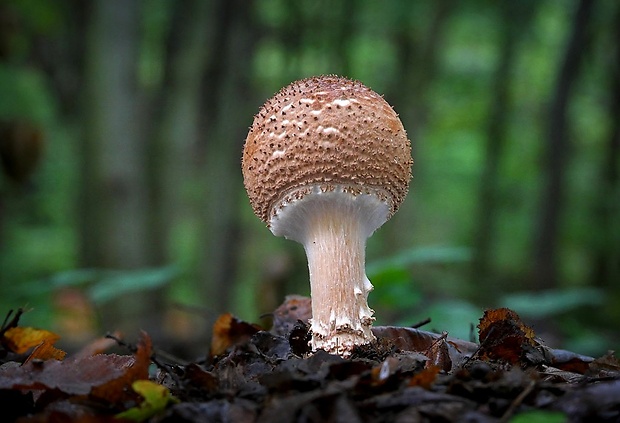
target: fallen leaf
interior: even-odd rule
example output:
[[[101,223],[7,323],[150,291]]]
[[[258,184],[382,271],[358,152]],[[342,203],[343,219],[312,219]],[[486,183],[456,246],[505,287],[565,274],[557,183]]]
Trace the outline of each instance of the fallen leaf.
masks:
[[[253,335],[260,330],[259,326],[239,320],[230,313],[220,315],[213,326],[213,333],[210,352],[210,356],[213,357],[223,354],[226,350],[234,345],[247,341]]]
[[[478,325],[480,338],[482,342],[498,324],[506,322],[518,328],[526,339],[531,345],[535,345],[535,333],[532,328],[524,324],[517,313],[507,308],[500,308],[498,309],[494,309],[486,310]]]
[[[53,346],[53,343],[46,340],[34,348],[32,352],[27,358],[24,363],[26,363],[32,360],[43,360],[43,361],[52,359],[61,361],[65,358],[66,352],[57,348]]]
[[[438,367],[443,370],[447,372],[451,371],[452,365],[452,361],[450,357],[449,350],[449,345],[446,340],[447,334],[443,334],[443,336],[435,341],[428,349],[425,354],[429,359],[425,365],[429,368]]]
[[[199,389],[209,393],[216,392],[218,385],[218,380],[216,376],[212,373],[205,370],[202,367],[195,363],[190,363],[185,369],[185,378],[191,387]]]
[[[163,411],[169,404],[180,402],[170,392],[168,388],[149,380],[138,380],[132,383],[132,389],[141,396],[144,400],[141,404],[116,415],[117,418],[130,420],[137,422],[141,422]]]
[[[124,366],[118,366],[122,372],[120,376],[100,385],[94,387],[90,393],[91,398],[99,400],[104,400],[112,404],[117,404],[129,400],[134,399],[133,390],[129,389],[135,380],[148,379],[148,370],[151,362],[152,346],[151,340],[147,333],[143,332],[137,346],[137,350],[131,360],[128,360]]]
[[[609,351],[608,353],[596,359],[589,364],[589,368],[587,373],[589,376],[600,377],[611,377],[620,378],[620,361],[615,355],[614,351]]]
[[[300,321],[307,324],[312,315],[311,306],[311,298],[297,295],[290,295],[285,298],[284,303],[279,306],[273,313],[272,333],[279,335],[288,335]]]
[[[81,403],[69,399],[52,402],[43,410],[36,414],[29,414],[28,417],[23,417],[17,420],[16,423],[87,423],[121,423],[123,420],[116,419],[113,414],[109,414],[101,410],[86,403]]]
[[[620,391],[620,380],[612,380],[602,383],[596,383],[588,385],[583,385],[582,389],[575,389],[563,396],[550,407],[555,410],[561,411],[570,416],[570,422],[583,422],[604,421],[617,422],[620,417],[619,405]]]
[[[591,369],[590,365],[595,359],[591,357],[560,349],[553,349],[543,345],[541,347],[547,360],[546,364],[564,371],[576,373],[583,375]]]
[[[26,353],[29,349],[37,346],[44,342],[47,342],[53,345],[60,337],[60,336],[50,331],[28,327],[14,327],[6,330],[2,339],[2,342],[7,348],[13,352],[20,354]]]
[[[533,329],[525,325],[516,312],[506,308],[491,310],[486,310],[478,326],[479,330],[480,348],[479,353],[480,357],[496,360],[501,360],[513,364],[520,363],[526,352],[529,352],[533,346],[538,346]]]
[[[433,365],[430,366],[417,373],[409,380],[408,386],[419,386],[427,390],[429,390],[435,381],[437,376],[442,369],[439,366]]]
[[[570,383],[576,383],[585,381],[587,378],[582,374],[574,372],[562,370],[554,367],[546,367],[541,370],[541,374],[547,376],[549,380],[552,377]]]
[[[372,330],[378,340],[390,343],[396,348],[402,351],[411,351],[424,354],[428,354],[433,348],[437,348],[435,357],[439,361],[435,364],[441,364],[445,371],[450,371],[464,361],[477,351],[478,347],[475,343],[445,336],[444,334],[439,334],[412,328],[405,327],[383,326],[377,326],[372,328]],[[433,347],[443,337],[446,341]],[[447,369],[450,362],[452,366],[452,369]],[[447,352],[448,356],[443,355]]]
[[[222,422],[245,423],[253,423],[257,422],[258,406],[255,402],[247,399],[234,397],[229,399],[223,398],[216,398],[203,402],[185,402],[175,405],[168,410],[165,420],[167,422]],[[275,421],[283,421],[281,414]]]
[[[134,363],[134,358],[130,356],[111,355],[99,355],[78,360],[68,359],[64,361],[50,360],[44,362],[32,361],[20,366],[1,366],[0,371],[0,389],[19,390],[35,390],[56,389],[68,395],[86,395],[96,386],[102,385],[115,378],[122,376],[124,369]]]

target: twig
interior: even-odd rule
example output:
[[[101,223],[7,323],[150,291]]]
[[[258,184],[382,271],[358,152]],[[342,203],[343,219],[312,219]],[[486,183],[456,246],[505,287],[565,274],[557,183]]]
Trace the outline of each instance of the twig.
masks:
[[[166,365],[185,366],[189,365],[190,362],[174,355],[166,351],[159,349],[154,348],[153,355],[152,353],[152,358],[155,364],[157,364],[155,360],[159,357],[167,361]]]
[[[431,322],[431,318],[429,317],[427,318],[422,320],[415,324],[410,326],[411,328],[416,329],[417,329]]]
[[[18,325],[19,320],[21,316],[24,312],[24,308],[18,308],[14,315],[11,319],[11,315],[13,314],[14,310],[11,309],[7,314],[0,330],[0,337],[3,336],[6,331]]]
[[[502,416],[499,421],[499,423],[504,423],[508,422],[516,410],[530,393],[532,392],[536,384],[534,380],[529,382],[529,383],[521,393],[516,397]]]
[[[490,338],[490,336],[494,333],[495,329],[494,325],[489,331],[489,332],[485,338],[479,340],[479,344],[477,348],[470,356],[466,357],[466,359],[461,366],[463,367],[467,366],[470,361],[479,354],[482,349]]]
[[[123,340],[117,336],[111,333],[106,333],[105,338],[114,340],[118,345],[127,349],[132,353],[136,353],[137,351],[137,346],[128,343]]]

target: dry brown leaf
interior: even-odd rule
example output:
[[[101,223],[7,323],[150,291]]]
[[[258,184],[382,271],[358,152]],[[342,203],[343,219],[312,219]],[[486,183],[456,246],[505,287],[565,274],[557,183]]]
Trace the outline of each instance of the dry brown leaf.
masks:
[[[429,390],[436,379],[436,377],[442,369],[438,366],[434,365],[430,365],[418,373],[413,376],[409,381],[408,386],[419,386],[425,389]]]
[[[398,368],[398,360],[393,357],[387,357],[381,364],[373,367],[370,373],[372,385],[376,386],[384,384],[390,377],[394,375]]]
[[[55,354],[53,347],[44,349],[45,342],[35,349],[30,360],[22,365],[16,362],[7,363],[0,367],[0,390],[13,391],[32,391],[35,398],[45,398],[45,402],[57,404],[56,399],[72,398],[78,402],[89,404],[100,403],[112,409],[137,398],[137,393],[130,389],[133,382],[148,378],[148,371],[151,360],[151,342],[149,336],[143,333],[134,355],[100,354],[92,356],[82,356],[70,357],[63,361],[52,359],[45,361],[33,359],[48,354]],[[52,404],[42,415],[43,421],[72,421],[71,416],[76,416],[77,421],[100,421],[96,415],[81,415],[85,408],[66,407],[56,416],[59,411]]]
[[[18,389],[33,390],[56,389],[69,395],[84,395],[89,393],[94,386],[98,386],[122,375],[125,368],[133,363],[134,359],[130,356],[111,355],[100,355],[79,360],[68,359],[64,361],[50,360],[44,362],[32,361],[21,366],[3,366],[0,370],[0,389]]]
[[[118,419],[112,414],[105,414],[99,409],[92,407],[87,404],[78,403],[68,399],[50,403],[42,412],[17,420],[16,423],[85,423],[122,423],[128,421]]]
[[[428,349],[425,354],[429,359],[425,365],[427,368],[438,367],[443,370],[447,372],[451,371],[452,366],[452,362],[449,351],[449,346],[446,340],[448,334],[442,334],[442,336],[433,343]]]
[[[211,343],[210,356],[214,357],[222,354],[230,347],[246,341],[253,335],[260,330],[259,326],[239,320],[230,313],[220,315],[213,326],[213,334]]]
[[[424,354],[430,354],[433,348],[437,349],[434,357],[438,360],[436,364],[440,364],[447,371],[453,370],[448,368],[448,364],[455,366],[462,362],[468,357],[472,355],[478,349],[478,345],[474,343],[450,337],[445,337],[445,335],[429,332],[418,329],[403,327],[381,326],[371,328],[377,339],[387,342],[396,348],[403,351],[412,351]],[[445,338],[445,342],[435,345],[441,338]]]
[[[478,325],[480,338],[481,340],[487,336],[492,329],[492,328],[501,323],[506,322],[517,327],[522,332],[528,343],[535,346],[535,333],[533,329],[523,323],[519,315],[511,309],[505,308],[486,310]]]
[[[538,345],[535,339],[535,334],[532,328],[525,325],[516,312],[506,308],[491,310],[486,310],[478,326],[479,329],[480,349],[479,355],[483,358],[502,360],[512,364],[517,364],[521,361],[526,348]]]
[[[214,374],[203,369],[202,367],[195,363],[190,363],[185,369],[185,376],[188,381],[192,386],[210,393],[216,391],[219,385],[218,379]]]
[[[614,351],[609,351],[608,353],[596,359],[589,364],[589,368],[587,373],[589,376],[600,377],[613,377],[617,378],[620,377],[620,361],[615,355]]]
[[[136,399],[136,394],[131,388],[132,383],[137,380],[148,379],[148,370],[151,362],[152,346],[150,337],[144,332],[143,332],[137,346],[135,354],[122,366],[117,367],[123,371],[120,376],[100,385],[94,386],[90,394],[91,398],[100,400],[104,400],[112,404],[117,404],[132,399]]]
[[[587,373],[590,369],[590,364],[594,361],[593,357],[586,356],[569,351],[560,349],[553,349],[543,345],[539,346],[544,355],[547,359],[545,364],[563,371],[581,374],[582,375]]]
[[[311,308],[311,299],[307,297],[295,295],[290,295],[285,298],[285,302],[274,311],[273,316],[272,333],[279,335],[288,335],[298,323],[300,321],[307,323],[311,317],[312,313]]]

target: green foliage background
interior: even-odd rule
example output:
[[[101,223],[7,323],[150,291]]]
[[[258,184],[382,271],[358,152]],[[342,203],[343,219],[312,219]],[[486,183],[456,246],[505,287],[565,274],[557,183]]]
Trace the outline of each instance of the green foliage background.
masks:
[[[431,316],[431,328],[469,339],[484,307],[511,306],[555,345],[594,355],[619,346],[620,280],[593,278],[598,251],[611,252],[609,265],[619,278],[620,225],[617,214],[610,227],[601,226],[597,211],[602,201],[618,212],[620,204],[619,184],[603,189],[600,176],[608,155],[606,144],[614,123],[608,108],[615,94],[608,83],[618,72],[614,26],[620,9],[614,1],[596,3],[588,31],[592,39],[570,98],[568,117],[571,151],[567,168],[557,253],[559,284],[543,291],[532,283],[532,256],[544,178],[543,157],[549,106],[578,1],[523,2],[533,9],[532,17],[517,35],[515,60],[509,72],[509,99],[505,149],[498,164],[492,249],[488,261],[490,276],[479,281],[471,272],[481,176],[486,155],[485,142],[493,104],[493,77],[501,54],[502,10],[509,2],[308,1],[258,0],[247,5],[256,38],[249,68],[251,96],[233,100],[256,113],[262,101],[293,80],[313,75],[337,72],[362,81],[393,103],[412,139],[415,163],[410,193],[400,212],[369,240],[367,272],[376,289],[369,296],[379,324],[410,325]],[[196,228],[209,207],[180,221],[169,241],[170,258],[145,269],[89,268],[80,261],[79,190],[83,182],[79,164],[83,121],[79,113],[66,113],[47,73],[31,58],[39,38],[62,39],[72,18],[70,1],[3,1],[3,9],[14,10],[20,24],[12,40],[12,55],[0,61],[0,120],[24,119],[41,128],[47,139],[43,159],[26,185],[15,186],[5,175],[1,178],[0,311],[23,306],[34,309],[27,317],[32,325],[49,326],[57,312],[53,296],[60,290],[75,286],[99,309],[120,296],[132,296],[138,302],[141,292],[162,290],[168,303],[204,308],[208,321],[218,312],[216,299],[204,297],[203,286],[210,284],[196,270],[204,257],[210,255]],[[229,282],[233,300],[226,308],[241,317],[255,322],[265,312],[259,299],[268,262],[287,263],[284,285],[288,293],[309,294],[303,249],[294,243],[273,237],[252,213],[241,183],[239,168],[230,168],[236,207],[231,216],[240,233],[233,251],[236,271]],[[174,4],[171,0],[141,2],[139,86],[153,97],[165,79],[166,42]],[[417,50],[411,58],[403,58],[399,39],[410,36],[416,46],[431,45],[425,37],[439,37],[429,28],[440,4],[448,9],[431,63]],[[187,180],[178,189],[197,204],[216,181],[205,178]],[[218,114],[241,131],[252,123],[252,114]]]

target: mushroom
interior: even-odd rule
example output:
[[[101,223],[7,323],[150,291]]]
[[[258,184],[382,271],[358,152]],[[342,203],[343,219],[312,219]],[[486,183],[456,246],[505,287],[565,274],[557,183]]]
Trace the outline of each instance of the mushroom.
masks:
[[[355,346],[372,343],[375,339],[371,330],[374,311],[368,306],[367,295],[373,288],[365,273],[365,248],[367,239],[395,213],[407,194],[412,164],[410,143],[399,117],[382,97],[359,82],[336,76],[320,76],[294,82],[280,91],[265,103],[255,117],[245,142],[242,163],[244,182],[254,213],[265,222],[272,233],[301,243],[304,247],[308,262],[312,300],[311,345],[313,352],[320,349],[347,357]]]

